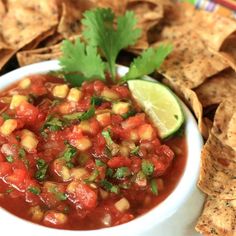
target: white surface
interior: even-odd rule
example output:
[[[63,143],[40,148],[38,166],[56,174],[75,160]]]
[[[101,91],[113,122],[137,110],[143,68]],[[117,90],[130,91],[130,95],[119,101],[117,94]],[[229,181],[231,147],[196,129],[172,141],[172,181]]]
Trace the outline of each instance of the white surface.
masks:
[[[194,226],[201,210],[203,204],[204,198],[196,186],[200,165],[200,155],[202,144],[202,139],[199,133],[196,122],[192,115],[184,104],[182,104],[186,115],[186,132],[188,151],[188,157],[185,171],[178,185],[169,197],[159,205],[148,213],[126,224],[101,230],[91,231],[68,231],[51,229],[33,224],[17,218],[6,212],[0,208],[0,229],[1,235],[11,235],[20,232],[26,236],[66,236],[120,236],[124,235],[135,236],[142,236],[146,235],[151,236],[195,236],[199,235],[194,230]],[[27,75],[47,72],[52,70],[56,70],[60,68],[57,61],[51,61],[47,62],[43,62],[21,68],[0,77],[0,88],[2,89],[13,82],[18,80]],[[122,75],[127,71],[127,68],[119,66],[118,73]]]

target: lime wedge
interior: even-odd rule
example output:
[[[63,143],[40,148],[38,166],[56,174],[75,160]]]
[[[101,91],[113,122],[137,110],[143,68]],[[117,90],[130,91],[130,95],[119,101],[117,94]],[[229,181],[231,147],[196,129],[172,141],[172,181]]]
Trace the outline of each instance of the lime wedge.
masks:
[[[168,88],[162,84],[157,82],[153,82],[141,80],[129,80],[128,83],[129,88],[134,98],[150,118],[153,123],[159,131],[159,136],[162,138],[166,138],[174,134],[180,128],[184,121],[184,115],[181,107],[174,93]]]

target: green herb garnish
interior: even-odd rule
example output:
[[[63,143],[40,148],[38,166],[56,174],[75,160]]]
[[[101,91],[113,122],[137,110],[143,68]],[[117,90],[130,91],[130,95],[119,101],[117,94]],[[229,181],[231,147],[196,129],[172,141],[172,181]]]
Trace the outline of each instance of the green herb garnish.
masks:
[[[30,187],[29,186],[28,191],[36,195],[39,195],[41,192],[40,188],[36,187]]]
[[[77,149],[70,145],[68,145],[64,151],[62,155],[62,157],[66,162],[70,162],[72,159],[77,153]]]
[[[104,72],[105,68],[105,65],[97,51],[97,48],[90,44],[86,46],[83,42],[82,43],[78,37],[73,45],[69,40],[64,40],[62,47],[63,56],[60,60],[60,64],[63,70],[66,74],[65,75],[66,80],[74,86],[80,86],[84,80],[90,80],[95,78],[105,80],[105,76]]]
[[[65,193],[59,191],[57,187],[58,186],[52,186],[49,190],[49,192],[53,193],[56,198],[60,201],[63,201],[67,200],[67,197]]]
[[[116,59],[119,53],[122,49],[135,44],[137,40],[141,34],[141,30],[135,28],[137,21],[133,12],[127,11],[124,16],[117,17],[117,27],[115,28],[114,22],[115,16],[111,9],[98,9],[87,11],[84,13],[85,18],[81,21],[84,27],[83,36],[90,44],[94,46],[98,46],[104,55],[107,61],[108,66],[111,76],[113,80],[115,79],[116,71],[115,65]]]
[[[107,166],[106,165],[106,164],[100,160],[98,159],[96,159],[95,162],[96,166],[101,167]]]
[[[62,129],[63,125],[63,121],[58,118],[54,117],[53,118],[50,114],[50,116],[48,116],[42,128],[41,127],[41,131],[42,133],[45,129],[49,129],[51,131],[58,131]]]
[[[85,179],[84,182],[86,183],[90,183],[95,181],[99,175],[99,171],[96,169],[94,169],[90,176],[88,177],[90,178]]]
[[[113,177],[118,179],[122,179],[127,177],[130,176],[131,173],[129,168],[127,167],[120,167],[119,169],[118,167]]]
[[[158,195],[158,188],[157,183],[155,179],[152,179],[150,183],[152,193],[155,195]]]
[[[118,194],[120,190],[118,186],[117,185],[113,185],[112,183],[105,179],[101,180],[100,183],[101,187],[102,187],[106,190],[111,192],[114,193]]]
[[[8,114],[3,112],[1,115],[1,116],[3,119],[5,121],[9,119],[11,119],[11,118]]]
[[[9,163],[13,163],[14,161],[14,159],[12,155],[8,155],[7,157],[6,155],[6,159]]]
[[[147,160],[143,160],[141,165],[142,171],[146,176],[150,176],[152,175],[154,171],[154,167],[152,163],[151,162]]]
[[[160,68],[161,65],[165,59],[170,53],[173,49],[172,45],[160,45],[159,47],[155,48],[150,48],[145,51],[131,63],[129,70],[126,75],[122,78],[121,82],[125,82],[129,80],[142,78],[145,75],[151,74],[156,69]]]
[[[36,166],[37,168],[36,175],[35,173],[35,178],[40,181],[46,180],[45,179],[48,167],[48,164],[44,161],[46,160],[41,159],[38,159],[37,162]]]
[[[140,148],[141,147],[137,146],[133,149],[132,149],[130,153],[134,155],[139,155],[139,152]]]

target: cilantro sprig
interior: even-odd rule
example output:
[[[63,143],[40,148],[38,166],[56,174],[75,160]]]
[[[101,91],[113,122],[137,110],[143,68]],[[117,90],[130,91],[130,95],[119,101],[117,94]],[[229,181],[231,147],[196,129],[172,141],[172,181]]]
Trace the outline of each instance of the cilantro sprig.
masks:
[[[78,38],[74,44],[67,40],[65,40],[62,46],[63,55],[60,59],[60,64],[64,73],[64,78],[74,86],[80,86],[85,81],[96,79],[105,80],[105,74],[108,72],[114,83],[118,82],[116,79],[116,60],[118,55],[121,50],[135,44],[141,35],[141,30],[136,27],[137,20],[134,13],[128,10],[123,16],[118,16],[117,19],[111,9],[95,8],[84,13],[84,19],[82,19],[83,30],[82,35],[83,39],[87,42],[83,42]],[[150,74],[161,66],[162,63],[172,50],[172,45],[167,44],[154,48],[150,48],[145,51],[131,63],[129,70],[119,82],[124,83],[132,79],[141,79],[145,75]],[[102,58],[102,55],[105,59],[105,62]]]

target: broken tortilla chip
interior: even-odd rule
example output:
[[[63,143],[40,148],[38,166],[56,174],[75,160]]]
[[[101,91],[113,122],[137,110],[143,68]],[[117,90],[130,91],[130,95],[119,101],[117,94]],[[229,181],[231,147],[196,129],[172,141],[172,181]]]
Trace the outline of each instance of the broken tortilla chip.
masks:
[[[201,162],[201,166],[200,175],[198,183],[199,188],[205,193],[211,196],[216,196],[222,199],[234,199],[236,192],[236,178],[235,180],[236,172],[236,153],[233,149],[228,146],[223,144],[218,138],[211,134],[208,139],[206,144],[204,146],[202,153]]]
[[[82,32],[81,31],[81,20],[83,12],[91,7],[92,7],[92,5],[91,1],[79,0],[81,1],[71,0],[67,0],[62,3],[62,14],[58,27],[58,33],[62,35],[64,38],[68,38],[72,36],[77,35]]]
[[[164,80],[163,78],[163,83],[164,83],[173,89],[185,102],[192,110],[194,113],[198,121],[198,126],[200,131],[205,138],[209,137],[208,136],[208,129],[204,122],[203,117],[203,112],[202,105],[199,100],[195,92],[192,90],[184,86],[183,86],[173,83],[169,80],[165,78]]]
[[[224,200],[212,197],[208,197],[208,198],[205,204],[203,212],[197,223],[196,227],[195,227],[197,231],[203,235],[220,236],[235,236],[236,234],[236,200]]]
[[[227,69],[229,70],[225,70],[218,74],[208,79],[193,91],[197,92],[196,93],[203,107],[206,107],[215,104],[219,104],[225,100],[226,99],[231,98],[235,96],[236,86],[236,73],[231,69]]]
[[[221,103],[216,112],[214,120],[212,132],[223,144],[227,145],[232,148],[236,151],[236,98],[234,99],[228,99]]]
[[[175,26],[173,27],[166,27],[163,31],[162,35],[164,42],[171,41],[173,45],[174,49],[172,52],[164,62],[159,70],[159,72],[165,76],[172,84],[177,84],[191,89],[197,87],[201,84],[208,78],[229,67],[228,63],[219,56],[208,50],[206,46],[199,36],[194,32],[186,30],[183,35],[179,35],[178,30],[183,27]],[[158,42],[159,43],[152,46],[157,46],[161,43]]]

